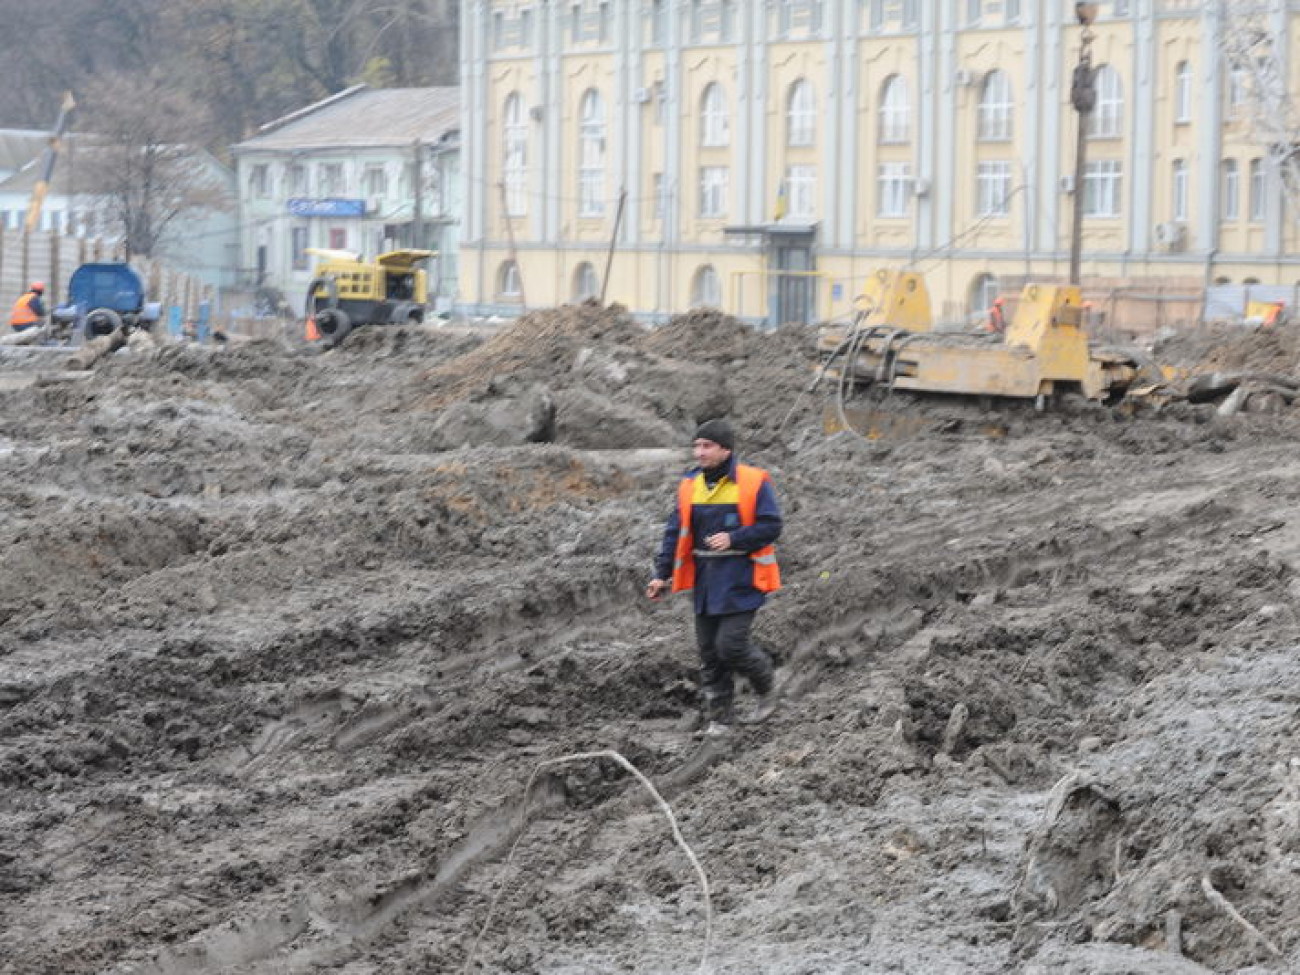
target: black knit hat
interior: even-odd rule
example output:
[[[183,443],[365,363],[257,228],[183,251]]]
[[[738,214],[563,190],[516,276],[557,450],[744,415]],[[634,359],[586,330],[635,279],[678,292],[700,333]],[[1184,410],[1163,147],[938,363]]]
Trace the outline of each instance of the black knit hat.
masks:
[[[702,439],[711,441],[728,450],[734,450],[735,437],[733,429],[730,423],[724,419],[711,419],[701,424],[697,429],[693,439]]]

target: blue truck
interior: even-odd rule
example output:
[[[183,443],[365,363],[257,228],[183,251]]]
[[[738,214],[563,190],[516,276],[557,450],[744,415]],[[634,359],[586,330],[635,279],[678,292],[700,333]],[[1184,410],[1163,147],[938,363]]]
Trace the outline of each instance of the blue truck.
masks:
[[[120,327],[127,333],[138,328],[148,331],[161,317],[161,303],[146,301],[144,283],[138,271],[126,263],[114,262],[84,263],[74,271],[68,283],[67,301],[53,310],[53,319],[57,324],[82,332],[86,340],[110,334]]]

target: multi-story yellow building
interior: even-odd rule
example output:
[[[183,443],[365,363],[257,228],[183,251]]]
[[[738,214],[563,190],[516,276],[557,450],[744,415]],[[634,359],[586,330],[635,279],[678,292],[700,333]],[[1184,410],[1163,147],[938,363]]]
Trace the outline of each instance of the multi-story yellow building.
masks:
[[[1074,3],[1058,0],[467,0],[462,4],[463,153],[467,183],[460,283],[462,305],[481,311],[545,306],[601,294],[652,320],[703,304],[766,322],[825,318],[848,311],[866,276],[881,267],[910,267],[925,272],[938,317],[955,322],[979,315],[997,294],[1031,277],[1066,280],[1070,269],[1078,114],[1071,104],[1071,81],[1083,43]],[[1291,0],[1106,0],[1093,26],[1090,52],[1096,95],[1086,140],[1081,247],[1083,281],[1300,284],[1294,224],[1284,217],[1283,183],[1245,104],[1254,94],[1228,66],[1222,44],[1231,8],[1251,7],[1271,29],[1271,52],[1282,65],[1300,45],[1300,16]]]

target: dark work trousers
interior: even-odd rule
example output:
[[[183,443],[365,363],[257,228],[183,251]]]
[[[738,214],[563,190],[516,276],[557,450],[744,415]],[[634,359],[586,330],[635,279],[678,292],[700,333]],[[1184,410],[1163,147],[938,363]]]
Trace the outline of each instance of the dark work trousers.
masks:
[[[767,694],[773,687],[773,665],[767,653],[751,644],[750,633],[756,610],[723,615],[695,615],[695,624],[697,642],[701,663],[701,686],[705,706],[711,717],[729,718],[734,694],[734,675],[739,674],[747,679],[756,693]]]

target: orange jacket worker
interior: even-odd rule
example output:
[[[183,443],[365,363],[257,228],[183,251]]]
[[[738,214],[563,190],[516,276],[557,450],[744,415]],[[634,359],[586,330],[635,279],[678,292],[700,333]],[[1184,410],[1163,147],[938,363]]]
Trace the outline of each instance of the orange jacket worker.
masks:
[[[43,322],[46,314],[42,299],[44,285],[40,282],[33,282],[28,291],[21,296],[14,304],[11,311],[10,324],[14,331],[23,331]]]
[[[693,452],[697,466],[687,471],[678,484],[677,502],[668,518],[647,596],[656,600],[666,591],[693,591],[696,641],[701,663],[700,683],[709,734],[725,733],[733,718],[734,684],[737,673],[746,679],[758,698],[749,722],[764,720],[775,707],[773,666],[769,655],[749,640],[755,613],[781,584],[774,546],[783,526],[782,515],[767,471],[737,462],[734,453],[734,432],[728,421],[717,419],[702,424],[695,433]]]

